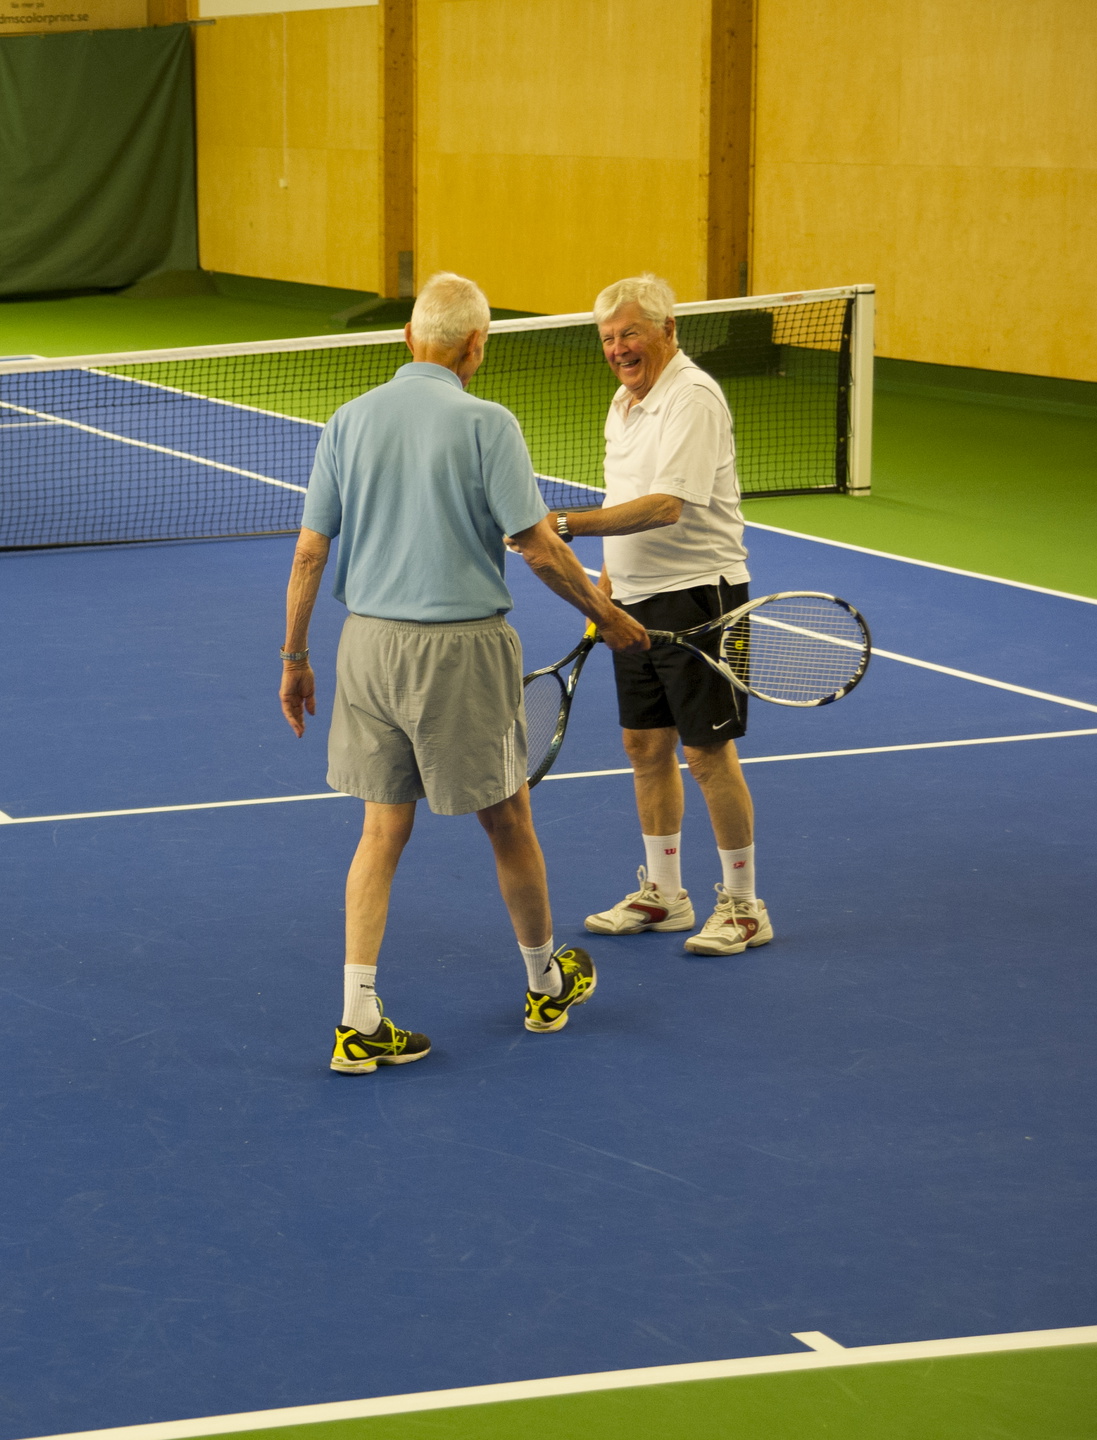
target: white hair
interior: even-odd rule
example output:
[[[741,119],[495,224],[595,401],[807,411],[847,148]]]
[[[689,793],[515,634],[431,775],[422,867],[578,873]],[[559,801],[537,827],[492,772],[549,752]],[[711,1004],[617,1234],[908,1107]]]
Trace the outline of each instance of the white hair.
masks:
[[[593,311],[596,323],[601,325],[625,305],[636,302],[646,318],[660,325],[673,315],[675,300],[674,292],[666,281],[650,272],[641,275],[622,279],[610,285],[601,291],[594,302]]]
[[[419,293],[411,314],[411,331],[414,340],[441,347],[452,348],[462,344],[472,331],[488,331],[490,320],[490,309],[486,297],[474,282],[451,272],[440,272],[430,278]]]

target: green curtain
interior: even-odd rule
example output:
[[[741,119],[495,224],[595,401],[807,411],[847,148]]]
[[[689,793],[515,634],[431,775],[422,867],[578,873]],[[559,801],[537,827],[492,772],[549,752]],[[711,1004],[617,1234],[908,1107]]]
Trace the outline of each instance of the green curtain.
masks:
[[[197,268],[192,50],[188,26],[11,37],[0,40],[0,296],[99,287],[121,287],[159,271]]]

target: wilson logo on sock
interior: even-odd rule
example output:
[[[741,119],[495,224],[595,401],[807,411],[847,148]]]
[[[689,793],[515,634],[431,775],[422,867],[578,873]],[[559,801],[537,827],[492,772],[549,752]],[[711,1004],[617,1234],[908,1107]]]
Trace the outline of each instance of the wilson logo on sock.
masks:
[[[745,867],[746,862],[741,861],[739,862],[733,862],[733,869],[739,869]]]
[[[676,848],[669,848],[664,851],[664,855],[673,855],[677,853]]]

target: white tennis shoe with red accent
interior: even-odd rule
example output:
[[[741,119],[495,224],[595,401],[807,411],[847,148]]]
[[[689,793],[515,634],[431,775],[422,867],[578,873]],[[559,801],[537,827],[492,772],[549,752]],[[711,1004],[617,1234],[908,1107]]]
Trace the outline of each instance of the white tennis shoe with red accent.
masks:
[[[584,922],[589,931],[604,934],[632,934],[652,930],[661,932],[691,930],[695,923],[694,911],[688,895],[684,890],[675,900],[664,896],[647,876],[645,868],[640,866],[637,873],[641,889],[628,895],[609,910],[589,915]]]
[[[773,939],[773,930],[764,901],[735,899],[720,882],[715,887],[718,897],[715,909],[700,931],[685,942],[685,949],[693,953],[711,955],[728,955],[740,953],[748,947],[760,946]]]

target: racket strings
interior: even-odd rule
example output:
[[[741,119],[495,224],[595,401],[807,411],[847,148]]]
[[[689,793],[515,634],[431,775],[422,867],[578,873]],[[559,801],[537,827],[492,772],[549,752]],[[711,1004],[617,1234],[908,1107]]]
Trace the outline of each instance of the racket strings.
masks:
[[[565,698],[564,686],[557,674],[553,672],[532,678],[524,687],[527,733],[527,772],[530,777],[537,776],[552,754],[557,737]]]
[[[810,704],[842,692],[862,671],[868,644],[859,618],[831,599],[809,597],[783,597],[761,606],[723,634],[722,656],[756,693],[792,704]]]

